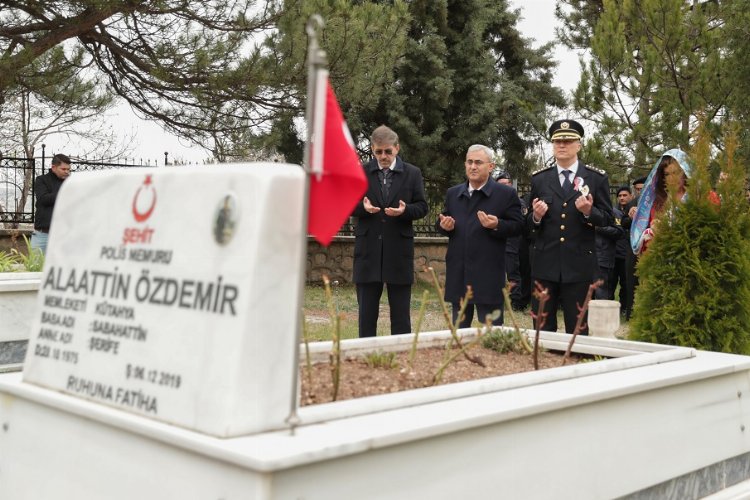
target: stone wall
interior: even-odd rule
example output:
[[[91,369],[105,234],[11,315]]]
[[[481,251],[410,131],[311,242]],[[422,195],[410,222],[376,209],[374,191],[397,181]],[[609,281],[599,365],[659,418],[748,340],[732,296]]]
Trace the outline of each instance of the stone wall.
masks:
[[[337,280],[341,283],[348,283],[352,281],[354,245],[354,236],[341,236],[335,238],[328,248],[324,247],[312,238],[308,238],[308,254],[307,277],[308,283],[322,283],[322,277],[325,273],[332,280]],[[447,247],[448,238],[442,237],[429,238],[425,237],[416,237],[415,242],[415,281],[432,282],[431,274],[423,271],[427,267],[433,267],[441,278],[445,275],[445,255]]]
[[[335,238],[327,249],[312,238],[308,238],[307,279],[308,283],[322,283],[322,275],[326,274],[333,280],[337,280],[342,283],[351,283],[353,268],[354,236],[340,236]],[[423,271],[426,267],[433,267],[442,279],[445,275],[445,256],[448,239],[444,237],[416,237],[415,242],[415,281],[431,282],[431,275]],[[30,231],[15,231],[0,229],[0,251],[9,251],[13,243],[12,236],[16,235],[16,247],[25,253],[26,249],[24,241],[20,235],[24,234],[30,239]]]

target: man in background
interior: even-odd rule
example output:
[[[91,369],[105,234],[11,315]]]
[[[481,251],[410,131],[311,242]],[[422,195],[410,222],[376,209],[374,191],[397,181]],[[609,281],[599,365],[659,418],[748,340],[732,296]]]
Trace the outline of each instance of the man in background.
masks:
[[[359,310],[359,337],[376,337],[381,294],[385,285],[388,295],[392,335],[411,333],[410,312],[411,289],[414,279],[414,238],[413,221],[424,217],[428,211],[421,171],[415,166],[403,161],[398,155],[400,149],[398,134],[383,124],[373,131],[371,137],[371,150],[374,157],[364,166],[368,184],[366,195],[352,213],[356,218],[353,280],[356,285]]]
[[[629,288],[631,280],[628,276],[628,253],[632,253],[629,241],[630,224],[629,211],[634,204],[629,186],[621,186],[617,192],[617,204],[614,213],[616,225],[622,228],[622,237],[616,241],[616,245],[613,280],[610,287],[608,300],[615,300],[615,291],[619,283],[620,291],[619,289],[618,299],[621,305],[621,314],[628,316],[631,302],[631,294]]]
[[[632,195],[633,199],[637,201],[639,197],[645,183],[646,179],[645,177],[640,177],[642,178],[635,179],[632,184],[633,186],[633,191]]]
[[[633,197],[629,204],[627,209],[623,211],[623,216],[621,220],[621,224],[626,233],[627,239],[627,250],[625,263],[626,295],[627,306],[624,311],[625,318],[629,321],[634,304],[635,292],[638,285],[638,278],[635,272],[637,266],[638,256],[635,255],[630,247],[629,238],[632,221],[636,211],[641,192],[647,177],[642,177],[633,181]]]
[[[34,223],[34,232],[31,239],[31,249],[39,249],[42,253],[46,254],[49,232],[56,199],[60,188],[64,180],[69,177],[71,168],[69,157],[63,154],[55,154],[52,159],[50,170],[46,173],[37,177],[34,184],[34,189],[36,201],[36,211]]]
[[[618,208],[613,208],[614,221],[609,225],[595,228],[596,247],[597,259],[599,267],[599,278],[602,282],[595,291],[593,298],[600,300],[612,300],[614,296],[616,285],[616,275],[615,277],[616,266],[617,246],[619,242],[623,240],[625,232],[621,226],[620,221],[622,214]],[[622,296],[622,288],[620,293]]]
[[[528,280],[531,275],[524,277],[521,271],[521,249],[525,247],[528,252],[528,246],[523,244],[524,240],[523,234],[507,238],[506,245],[505,263],[507,279],[512,285],[510,292],[511,306],[514,310],[523,310],[526,305],[523,300],[522,289],[529,284],[524,283],[524,279]],[[508,185],[512,187],[512,180],[510,175],[506,170],[495,169],[492,173],[493,179],[500,184]],[[527,208],[524,200],[520,197],[522,216],[526,216]]]

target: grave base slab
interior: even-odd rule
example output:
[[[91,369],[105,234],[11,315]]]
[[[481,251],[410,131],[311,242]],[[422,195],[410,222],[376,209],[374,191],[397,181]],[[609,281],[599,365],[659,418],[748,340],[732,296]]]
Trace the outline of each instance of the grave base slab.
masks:
[[[465,393],[449,386],[421,389],[431,397],[410,397],[400,393],[299,409],[300,426],[292,432],[286,430],[222,439],[181,428],[21,382],[21,373],[0,374],[0,481],[5,499],[153,498],[304,499],[522,498],[595,499],[642,495],[661,488],[699,498],[750,479],[750,357],[694,351],[689,357],[596,373],[580,365],[553,370],[579,370],[579,376],[547,377],[546,381],[487,391],[475,390],[480,381],[465,383]],[[533,373],[511,377],[539,377]]]

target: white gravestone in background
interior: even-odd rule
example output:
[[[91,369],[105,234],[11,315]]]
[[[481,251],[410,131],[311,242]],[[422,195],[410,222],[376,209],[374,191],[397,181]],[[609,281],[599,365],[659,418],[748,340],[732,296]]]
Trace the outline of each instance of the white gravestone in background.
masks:
[[[24,381],[212,435],[228,437],[283,427],[289,410],[294,370],[295,324],[300,319],[297,301],[301,270],[304,176],[300,166],[277,164],[250,164],[198,167],[146,168],[74,174],[64,183],[56,203],[49,244],[23,375]]]

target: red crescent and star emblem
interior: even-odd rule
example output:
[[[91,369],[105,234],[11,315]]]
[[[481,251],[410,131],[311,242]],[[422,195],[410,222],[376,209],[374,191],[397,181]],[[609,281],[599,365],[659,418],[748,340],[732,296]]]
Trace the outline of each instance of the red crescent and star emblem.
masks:
[[[147,175],[143,183],[136,192],[132,202],[132,212],[136,222],[145,222],[152,214],[156,204],[157,197],[156,192],[152,184],[151,175]],[[139,211],[139,206],[144,206],[138,202],[142,191],[151,193],[151,201],[146,211]]]

